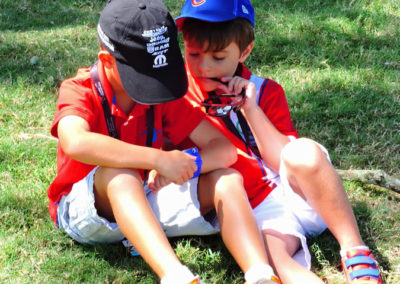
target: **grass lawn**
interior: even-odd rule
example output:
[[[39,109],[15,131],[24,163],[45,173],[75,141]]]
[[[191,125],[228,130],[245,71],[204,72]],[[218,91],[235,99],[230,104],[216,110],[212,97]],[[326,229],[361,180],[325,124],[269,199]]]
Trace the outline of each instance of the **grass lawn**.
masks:
[[[100,11],[106,1],[94,0],[0,0],[0,7],[0,239],[0,283],[155,283],[157,278],[141,257],[131,257],[120,244],[101,246],[85,246],[77,244],[55,227],[48,215],[46,190],[56,173],[56,141],[50,137],[49,128],[54,114],[58,87],[61,81],[74,75],[78,67],[88,66],[94,62],[98,46],[95,29]],[[256,13],[256,47],[247,63],[255,73],[276,80],[285,88],[293,120],[301,136],[311,137],[326,146],[330,152],[334,166],[339,169],[381,169],[392,175],[399,175],[400,157],[400,0],[310,0],[304,1],[282,0],[252,0]],[[383,188],[351,182],[345,182],[364,240],[372,249],[381,266],[386,283],[400,283],[400,195]],[[217,236],[170,239],[181,260],[209,283],[243,283],[243,275]],[[345,283],[340,267],[339,247],[331,234],[326,232],[317,238],[309,241],[313,259],[313,270],[328,283]],[[177,16],[182,5],[182,0],[165,0],[173,15]]]

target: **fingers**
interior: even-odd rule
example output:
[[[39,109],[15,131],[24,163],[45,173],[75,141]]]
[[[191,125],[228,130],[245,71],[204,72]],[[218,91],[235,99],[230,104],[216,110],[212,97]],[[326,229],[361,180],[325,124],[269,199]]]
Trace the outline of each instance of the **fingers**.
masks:
[[[186,166],[186,170],[183,171],[179,181],[175,182],[176,183],[180,185],[184,184],[187,181],[191,178],[192,178],[197,169],[197,166],[195,162],[196,158],[196,157],[191,155],[187,153],[181,152],[189,158],[188,164]]]
[[[158,186],[159,190],[160,189],[170,184],[171,182],[172,184],[172,181],[166,178],[161,176]]]
[[[156,193],[164,187],[170,184],[171,182],[172,181],[163,176],[159,174],[154,170],[151,171],[154,173],[149,173],[148,187],[154,192],[152,193]]]
[[[223,92],[224,93],[231,93],[232,91],[227,85],[219,84],[217,87],[217,89]]]
[[[248,80],[238,76],[231,77],[227,76],[225,77],[220,78],[220,82],[223,82],[217,87],[220,89],[225,92],[233,93],[234,94],[239,95],[242,91],[247,89],[249,85],[250,85],[254,84]]]
[[[246,111],[254,108],[257,104],[256,97],[256,93],[257,91],[255,86],[254,83],[248,80],[238,76],[234,76],[229,82],[228,87],[231,91],[231,93],[236,94],[238,97],[241,92],[245,91],[245,96],[246,100],[245,103],[240,108]],[[232,98],[235,102],[242,98],[236,97],[238,98]]]
[[[184,184],[187,181],[191,178],[197,169],[195,162],[195,157],[191,155],[177,150],[167,152],[163,152],[167,155],[165,155],[160,167],[157,171],[166,178],[170,181],[180,185]]]
[[[149,188],[153,190],[153,187],[155,187],[155,180],[157,172],[155,170],[151,170],[148,175],[148,178],[147,183],[149,187]]]
[[[157,178],[155,180],[154,186],[150,189],[152,189],[154,193],[156,193],[169,183],[165,182],[165,178],[162,176],[157,176]]]
[[[183,185],[186,182],[191,178],[192,178],[197,169],[197,167],[193,160],[193,163],[187,170],[182,172],[182,174],[173,182],[179,185]]]
[[[238,95],[239,94],[244,90],[246,90],[248,86],[251,82],[245,79],[238,76],[236,76],[232,78],[232,80],[228,83],[229,88],[233,93]]]

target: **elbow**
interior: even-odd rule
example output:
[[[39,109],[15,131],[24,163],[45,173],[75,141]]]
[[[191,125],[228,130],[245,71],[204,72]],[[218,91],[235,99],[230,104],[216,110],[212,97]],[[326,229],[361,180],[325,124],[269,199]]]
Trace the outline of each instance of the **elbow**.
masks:
[[[61,148],[66,155],[71,158],[77,160],[79,160],[79,157],[81,157],[84,151],[82,146],[84,143],[79,139],[68,139],[68,141],[64,141],[60,140]]]

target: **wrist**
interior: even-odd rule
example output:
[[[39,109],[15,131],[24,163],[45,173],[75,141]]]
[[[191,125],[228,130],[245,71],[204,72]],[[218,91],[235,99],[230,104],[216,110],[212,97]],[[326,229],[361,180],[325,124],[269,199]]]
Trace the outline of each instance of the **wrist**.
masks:
[[[259,105],[249,105],[245,107],[242,107],[240,110],[242,113],[246,118],[252,115],[252,113],[256,112],[256,110],[258,106]]]
[[[151,148],[152,152],[151,151],[152,154],[150,160],[151,165],[150,165],[149,169],[153,169],[157,171],[157,172],[161,172],[163,168],[163,167],[168,159],[168,151],[166,151],[159,149]]]
[[[195,164],[196,162],[197,169],[192,178],[190,179],[196,178],[200,175],[202,166],[202,159],[199,152],[198,148],[194,147],[193,148],[187,149],[182,152],[184,152],[191,155],[196,157]]]

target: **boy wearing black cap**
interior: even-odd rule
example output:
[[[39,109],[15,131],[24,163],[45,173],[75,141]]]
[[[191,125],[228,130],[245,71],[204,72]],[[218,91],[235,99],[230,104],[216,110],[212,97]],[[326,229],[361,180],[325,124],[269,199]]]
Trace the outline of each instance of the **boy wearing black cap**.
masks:
[[[183,34],[189,83],[189,91],[185,97],[193,103],[204,106],[210,121],[234,143],[238,150],[238,161],[231,167],[240,171],[244,179],[244,184],[257,221],[263,234],[270,261],[281,279],[285,283],[323,283],[318,277],[310,271],[311,261],[306,240],[308,236],[318,235],[328,227],[341,245],[342,266],[346,276],[347,283],[382,283],[376,262],[370,250],[362,240],[352,209],[342,184],[330,162],[328,153],[324,147],[312,140],[299,137],[292,123],[285,95],[281,86],[272,80],[259,77],[245,67],[244,62],[250,54],[254,45],[254,29],[255,23],[254,10],[249,0],[230,0],[198,1],[186,0],[177,23]]]
[[[125,237],[134,245],[144,259],[161,279],[161,283],[195,283],[199,281],[177,258],[166,237],[193,234],[210,234],[219,231],[217,222],[206,222],[202,216],[215,207],[225,243],[241,267],[267,264],[267,259],[262,240],[247,200],[240,175],[233,170],[225,169],[236,160],[236,151],[232,144],[205,120],[202,111],[180,98],[185,94],[187,87],[186,73],[178,44],[174,20],[160,0],[114,0],[108,2],[101,14],[97,29],[101,48],[98,54],[98,61],[90,68],[81,68],[75,77],[64,81],[60,87],[57,109],[50,133],[59,139],[57,158],[57,175],[48,190],[50,216],[57,225],[78,242],[90,244],[121,241]],[[194,141],[201,151],[195,148],[185,151],[161,151],[163,135],[178,143],[187,137]],[[143,186],[142,181],[148,178],[148,186]]]

